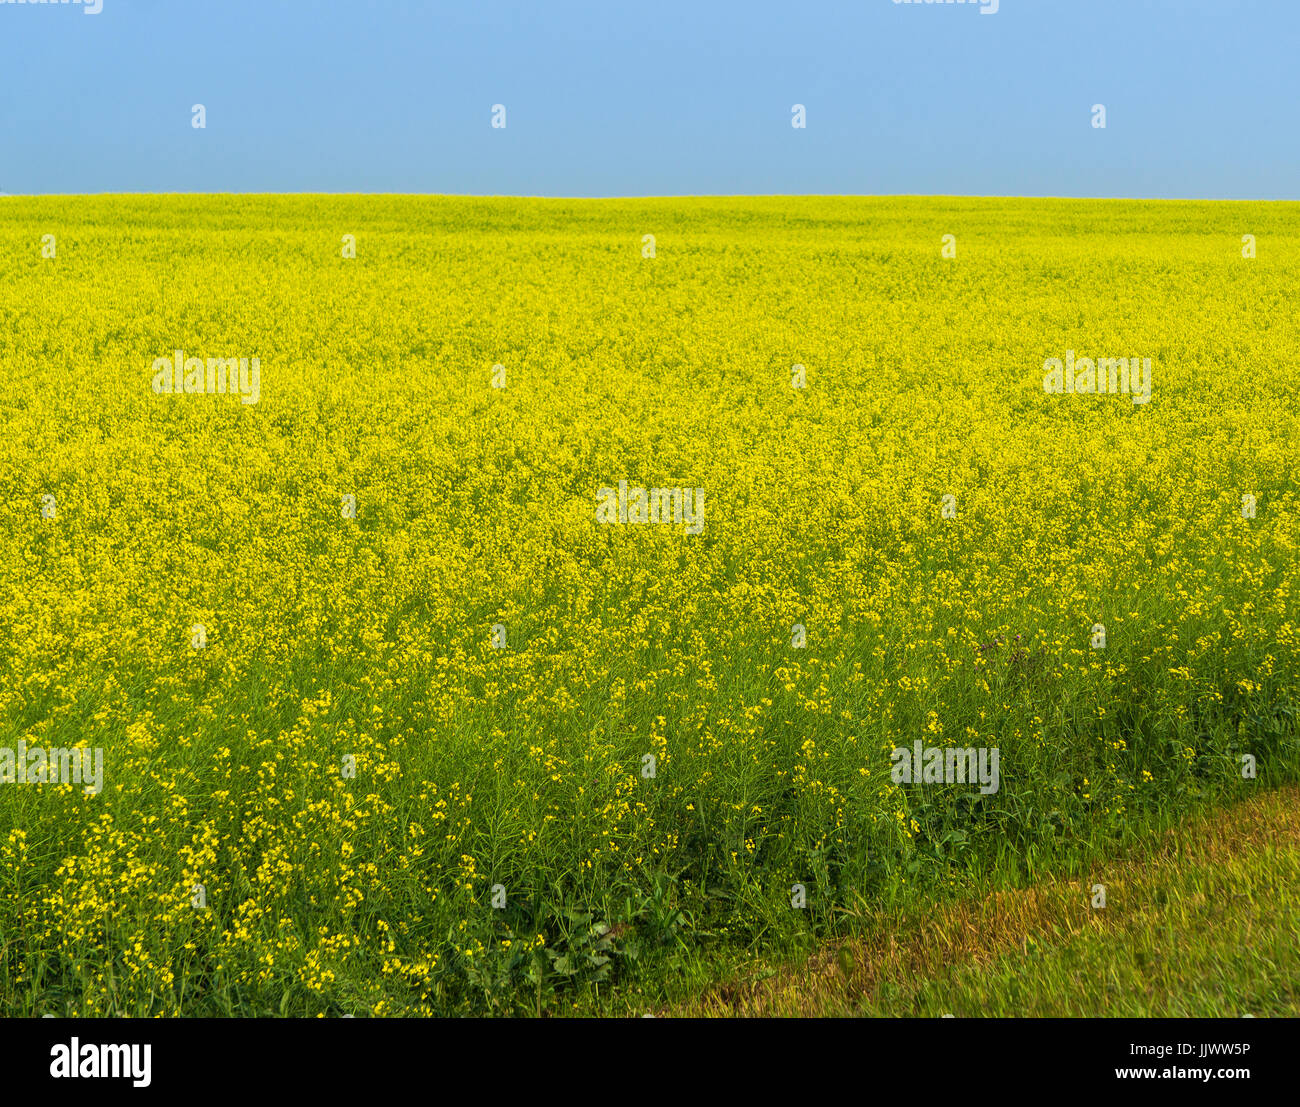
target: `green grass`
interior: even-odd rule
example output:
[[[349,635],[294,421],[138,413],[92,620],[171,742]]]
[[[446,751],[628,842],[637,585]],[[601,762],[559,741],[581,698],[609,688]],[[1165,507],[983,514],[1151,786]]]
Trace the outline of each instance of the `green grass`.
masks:
[[[680,1005],[683,1012],[890,1017],[1298,1017],[1300,1002],[1300,790],[1288,788],[1198,816],[1105,861],[1096,860],[1087,879],[1050,879],[1024,888],[1003,887],[940,905],[916,903],[888,916],[873,914],[860,917],[857,933],[805,963],[750,968],[738,982]],[[1095,883],[1106,886],[1105,907],[1093,907]]]

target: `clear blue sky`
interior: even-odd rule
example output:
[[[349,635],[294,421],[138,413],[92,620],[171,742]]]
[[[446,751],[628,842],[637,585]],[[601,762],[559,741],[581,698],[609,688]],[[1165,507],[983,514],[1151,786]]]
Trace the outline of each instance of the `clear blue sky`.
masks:
[[[889,0],[748,2],[583,0],[433,0],[106,0],[94,16],[75,5],[31,6],[0,2],[0,191],[14,193],[291,191],[404,192],[569,196],[776,193],[1039,195],[1300,199],[1300,4],[1293,0],[1002,0],[995,15],[970,4],[897,4]],[[791,128],[791,106],[806,105],[807,128]],[[207,129],[190,126],[194,103],[206,105]],[[1093,104],[1106,105],[1107,129],[1092,127]],[[506,105],[506,129],[489,126],[496,103]]]

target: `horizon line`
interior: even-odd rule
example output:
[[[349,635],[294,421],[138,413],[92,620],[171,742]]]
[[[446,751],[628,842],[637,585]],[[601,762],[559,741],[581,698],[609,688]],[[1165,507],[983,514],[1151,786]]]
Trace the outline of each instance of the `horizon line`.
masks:
[[[943,199],[982,200],[1039,200],[1234,203],[1298,203],[1300,197],[1114,196],[1052,194],[884,193],[817,192],[769,193],[679,193],[584,195],[554,195],[511,193],[465,193],[345,190],[329,191],[298,190],[286,191],[243,190],[239,191],[186,191],[182,190],[12,193],[0,189],[0,198],[87,198],[177,196],[192,197],[253,196],[281,197],[336,196],[364,197],[371,196],[448,199],[593,201],[720,199]]]

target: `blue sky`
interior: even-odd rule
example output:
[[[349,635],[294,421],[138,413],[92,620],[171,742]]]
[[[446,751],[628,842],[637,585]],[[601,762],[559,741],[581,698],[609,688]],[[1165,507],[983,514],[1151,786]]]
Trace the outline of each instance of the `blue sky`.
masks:
[[[1287,0],[1001,0],[994,15],[973,4],[895,4],[893,0],[686,2],[327,0],[106,0],[94,16],[74,4],[39,6],[0,2],[0,191],[16,194],[122,192],[394,192],[568,196],[809,193],[1111,196],[1300,199],[1300,4]],[[506,128],[490,127],[493,104],[506,105]],[[191,106],[205,105],[207,128],[191,127]],[[1106,129],[1092,127],[1092,105],[1106,105]],[[806,106],[807,128],[790,126],[795,103]]]

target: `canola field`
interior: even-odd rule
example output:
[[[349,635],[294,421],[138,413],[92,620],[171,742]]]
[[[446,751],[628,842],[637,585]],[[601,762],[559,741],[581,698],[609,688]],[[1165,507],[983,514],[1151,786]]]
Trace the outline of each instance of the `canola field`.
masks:
[[[0,198],[0,1010],[9,1015],[429,1015],[650,1009],[752,957],[812,949],[882,906],[960,896],[1000,873],[1014,880],[1198,806],[1220,807],[1300,779],[1296,726],[1300,208],[1297,204],[851,197],[563,200],[247,195]],[[915,746],[990,751],[979,782],[899,778],[897,755]]]

